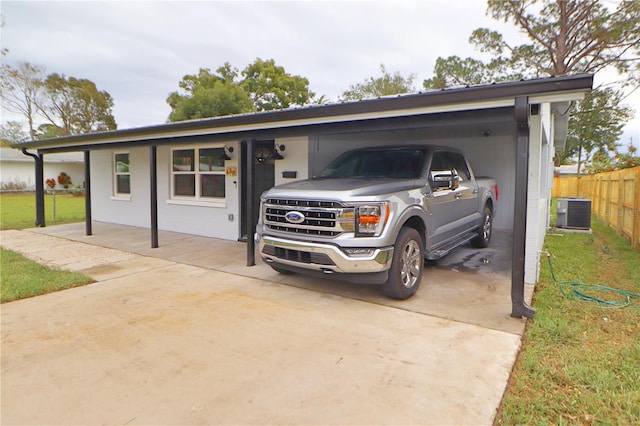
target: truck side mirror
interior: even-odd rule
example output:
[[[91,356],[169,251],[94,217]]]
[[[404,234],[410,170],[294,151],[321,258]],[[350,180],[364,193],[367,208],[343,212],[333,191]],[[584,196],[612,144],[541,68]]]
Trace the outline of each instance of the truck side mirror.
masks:
[[[454,171],[439,171],[437,172],[432,172],[431,177],[432,187],[435,191],[435,189],[445,189],[454,190],[459,187],[459,178],[458,174]]]

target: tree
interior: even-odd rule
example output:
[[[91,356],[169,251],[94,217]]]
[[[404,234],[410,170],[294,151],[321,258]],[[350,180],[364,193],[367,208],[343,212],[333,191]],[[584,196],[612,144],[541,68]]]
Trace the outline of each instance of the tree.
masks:
[[[447,58],[437,58],[434,70],[434,76],[430,79],[423,80],[423,87],[428,90],[439,90],[456,86],[467,86],[489,84],[494,82],[507,81],[516,81],[524,78],[523,73],[517,71],[509,68],[502,58],[495,58],[486,64],[480,60],[469,57],[463,59],[457,56],[451,56]]]
[[[257,111],[267,111],[288,108],[292,106],[302,106],[310,102],[314,98],[315,94],[309,90],[309,82],[307,78],[287,73],[283,67],[276,65],[273,59],[264,61],[258,57],[253,63],[248,65],[242,72],[243,79],[240,85],[249,95]]]
[[[45,101],[38,105],[39,112],[54,126],[58,129],[55,133],[59,136],[90,133],[100,131],[113,130],[117,128],[115,120],[112,114],[113,100],[109,93],[105,91],[99,91],[94,83],[90,80],[64,76],[53,72],[44,80]],[[46,133],[51,134],[51,130]]]
[[[503,59],[514,69],[525,70],[530,69],[529,76],[552,75],[558,76],[577,72],[594,73],[610,66],[616,67],[620,72],[631,73],[635,71],[632,64],[637,61],[638,45],[640,41],[640,3],[636,1],[621,1],[613,11],[609,11],[597,0],[581,0],[577,1],[557,0],[488,0],[488,12],[494,19],[515,24],[529,37],[531,43],[518,46],[513,46],[504,40],[500,33],[484,28],[476,29],[469,40],[482,51]],[[539,3],[543,4],[538,14],[532,13]],[[637,79],[639,75],[632,75]]]
[[[625,122],[632,116],[630,108],[620,107],[620,93],[611,88],[607,88],[587,94],[584,99],[572,107],[571,120],[567,137],[565,152],[572,158],[577,156],[578,164],[578,174],[580,174],[583,163],[589,161],[592,152],[596,151],[600,158],[608,156],[608,152],[615,152],[617,145],[617,141],[621,134]],[[561,164],[556,158],[556,166]]]
[[[112,112],[114,101],[107,91],[99,91],[93,81],[72,77],[66,78],[64,75],[53,73],[46,76],[44,67],[23,62],[14,67],[7,65],[2,65],[1,92],[3,105],[10,111],[20,114],[26,119],[29,130],[29,135],[32,140],[40,137],[59,136],[87,133],[98,131],[111,130],[117,127]]]
[[[4,107],[9,111],[23,115],[27,122],[31,139],[35,139],[35,131],[38,112],[37,105],[42,102],[43,85],[43,81],[45,73],[44,68],[38,65],[33,65],[27,62],[21,62],[16,67],[6,64],[2,65],[2,75],[0,79],[0,95]]]
[[[244,113],[252,111],[253,106],[248,93],[234,81],[237,77],[238,73],[237,69],[232,68],[228,62],[216,70],[217,74],[212,74],[209,69],[201,68],[197,75],[185,75],[179,85],[182,92],[171,92],[166,100],[172,109],[168,120],[172,122]]]
[[[381,77],[370,77],[366,79],[364,83],[360,83],[350,86],[349,89],[343,92],[340,99],[345,101],[354,100],[359,100],[412,92],[416,91],[413,83],[417,75],[411,74],[405,78],[397,71],[393,75],[388,72],[383,63],[380,66]]]
[[[241,72],[226,62],[213,73],[208,68],[201,68],[197,74],[185,75],[178,85],[180,90],[169,94],[167,101],[172,110],[169,116],[171,122],[259,111],[266,111],[304,105],[311,102],[315,95],[309,89],[309,81],[305,78],[289,74],[272,59],[264,61],[258,58]]]
[[[8,121],[0,126],[0,141],[2,147],[8,147],[12,143],[19,142],[28,138],[24,131],[22,123],[15,121]]]
[[[484,84],[489,82],[546,76],[558,76],[573,73],[595,73],[609,67],[627,76],[624,84],[638,84],[640,73],[640,1],[621,1],[612,12],[595,0],[574,1],[560,0],[488,0],[488,12],[494,19],[514,23],[529,39],[529,43],[518,45],[507,42],[500,33],[486,28],[476,29],[468,40],[492,59],[487,63],[471,58],[462,59],[455,56],[437,60],[433,78],[424,81],[423,86],[428,89],[439,89],[456,85]],[[588,151],[590,144],[601,135],[617,135],[622,122],[629,118],[629,110],[620,104],[623,97],[620,91],[610,88],[604,93],[612,98],[606,103],[599,102],[603,97],[596,92],[574,108],[574,118],[570,122],[569,135],[583,135],[582,151]],[[568,147],[580,152],[580,140],[576,139]],[[604,147],[614,147],[604,140],[600,145]],[[598,125],[593,124],[592,116],[597,119]],[[592,136],[584,134],[592,131]]]

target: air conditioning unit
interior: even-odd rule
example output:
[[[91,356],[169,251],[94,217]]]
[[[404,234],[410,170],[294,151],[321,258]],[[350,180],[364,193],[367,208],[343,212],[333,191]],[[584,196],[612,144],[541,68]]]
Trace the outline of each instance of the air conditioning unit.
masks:
[[[559,228],[583,229],[587,230],[590,229],[591,223],[591,200],[587,199],[571,198],[559,198],[557,201],[557,221],[556,226]]]

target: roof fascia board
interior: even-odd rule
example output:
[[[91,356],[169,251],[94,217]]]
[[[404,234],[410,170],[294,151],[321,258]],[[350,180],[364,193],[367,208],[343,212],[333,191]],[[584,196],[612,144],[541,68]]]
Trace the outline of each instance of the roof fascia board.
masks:
[[[204,134],[200,133],[196,135],[170,138],[164,137],[153,139],[106,143],[94,143],[90,146],[86,145],[62,146],[42,148],[37,149],[39,153],[69,152],[83,150],[120,149],[126,149],[151,145],[182,145],[221,142],[225,143],[239,140],[254,139],[276,139],[284,137],[297,137],[304,135],[357,133],[394,130],[400,128],[404,129],[458,126],[462,123],[470,125],[478,125],[484,123],[513,123],[513,107],[478,110],[457,111],[390,118],[337,122],[309,125],[293,126],[270,129],[253,129],[243,132],[212,134]]]
[[[113,135],[91,142],[87,141],[83,145],[88,146],[108,143],[139,142],[151,140],[198,136],[240,133],[255,130],[269,130],[293,127],[311,126],[325,124],[402,117],[407,117],[428,114],[507,107],[511,107],[514,103],[513,99],[476,103],[448,105],[444,107],[429,107],[356,114],[331,116],[273,122],[257,127],[251,124],[175,131],[169,129],[140,136],[120,137]],[[30,147],[39,147],[34,144]],[[72,146],[76,144],[68,144]]]
[[[542,94],[529,97],[529,101],[531,104],[540,103],[549,103],[564,102],[579,101],[584,99],[586,92],[582,91],[578,91],[574,92],[567,92],[551,94]]]

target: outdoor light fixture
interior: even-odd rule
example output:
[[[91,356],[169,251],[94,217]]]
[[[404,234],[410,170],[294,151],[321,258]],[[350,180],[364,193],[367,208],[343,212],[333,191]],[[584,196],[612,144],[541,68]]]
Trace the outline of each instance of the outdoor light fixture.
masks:
[[[270,160],[280,160],[285,158],[280,152],[286,149],[285,145],[281,144],[281,145],[274,144],[273,147],[265,146],[257,147],[255,151],[255,157],[257,162],[261,163]]]
[[[231,158],[230,154],[233,153],[234,149],[234,147],[225,145],[224,148],[224,160],[226,161],[231,160]]]
[[[284,144],[279,144],[281,145],[275,144],[274,145],[274,149],[273,158],[277,160],[282,159],[284,159],[283,154],[282,156],[281,151],[285,151],[286,147]]]

